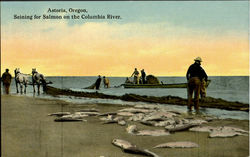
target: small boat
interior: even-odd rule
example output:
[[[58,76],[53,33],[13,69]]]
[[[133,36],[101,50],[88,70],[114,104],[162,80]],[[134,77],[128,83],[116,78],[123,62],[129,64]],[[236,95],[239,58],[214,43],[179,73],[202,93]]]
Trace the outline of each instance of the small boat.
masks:
[[[183,83],[169,84],[138,84],[127,83],[123,84],[124,88],[187,88],[187,83]],[[206,86],[207,88],[209,84],[210,84],[211,80],[208,80]]]

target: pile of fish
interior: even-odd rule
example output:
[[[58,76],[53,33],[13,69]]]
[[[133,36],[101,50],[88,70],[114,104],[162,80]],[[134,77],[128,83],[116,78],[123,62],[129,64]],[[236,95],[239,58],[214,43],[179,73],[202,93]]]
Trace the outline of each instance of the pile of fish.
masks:
[[[208,126],[209,122],[213,120],[213,117],[203,116],[197,116],[187,115],[174,111],[169,110],[167,107],[159,105],[135,105],[135,106],[126,108],[113,112],[101,113],[96,109],[86,109],[77,111],[73,113],[67,112],[60,112],[49,114],[49,116],[56,116],[56,119],[53,120],[57,122],[74,121],[87,121],[83,118],[91,116],[98,116],[102,123],[103,124],[117,124],[123,126],[127,126],[126,129],[127,133],[138,136],[166,136],[170,135],[175,132],[180,131],[191,131],[208,132],[210,138],[217,137],[230,137],[239,135],[248,136],[249,132],[241,129],[227,126],[220,127],[216,127]],[[139,154],[147,156],[158,157],[156,154],[146,149],[139,148],[135,145],[127,141],[120,139],[113,139],[112,144],[121,148],[124,152],[128,153],[132,153]],[[174,142],[162,143],[151,148],[193,148],[200,147],[195,143],[187,141],[176,141]],[[147,130],[139,130],[135,124],[131,125],[131,124],[136,122],[146,125],[157,127],[161,127],[161,129]]]

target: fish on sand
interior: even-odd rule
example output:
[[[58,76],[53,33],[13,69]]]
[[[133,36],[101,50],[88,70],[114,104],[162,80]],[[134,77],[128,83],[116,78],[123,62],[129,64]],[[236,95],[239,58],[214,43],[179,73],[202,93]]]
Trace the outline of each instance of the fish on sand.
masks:
[[[238,136],[240,135],[247,136],[249,132],[238,128],[226,126],[217,127],[207,126],[200,126],[192,128],[188,129],[191,131],[208,132],[209,132],[209,136],[210,138],[219,137],[229,137]]]
[[[56,116],[60,117],[66,115],[70,115],[72,113],[68,112],[58,112],[54,113],[48,114],[48,116]]]
[[[159,156],[152,152],[146,149],[143,149],[139,148],[135,145],[127,141],[120,139],[113,139],[112,142],[112,144],[120,148],[125,152],[127,153],[138,154],[146,156],[155,157],[159,157]]]
[[[138,130],[136,126],[137,125],[131,125],[127,127],[126,130],[129,134],[137,135],[142,136],[163,136],[170,135],[170,133],[162,129],[158,130]]]
[[[85,121],[87,120],[83,120],[83,118],[88,116],[89,115],[74,114],[69,114],[71,115],[67,115],[60,117],[57,118],[53,121],[60,122],[66,122],[81,121]]]
[[[192,148],[199,147],[198,144],[192,142],[184,141],[181,141],[177,142],[171,142],[160,144],[154,147],[155,148]]]
[[[198,126],[198,124],[194,124],[190,123],[192,124],[184,124],[174,125],[166,126],[165,129],[170,132],[184,131],[189,129],[190,128],[195,127],[193,126]]]

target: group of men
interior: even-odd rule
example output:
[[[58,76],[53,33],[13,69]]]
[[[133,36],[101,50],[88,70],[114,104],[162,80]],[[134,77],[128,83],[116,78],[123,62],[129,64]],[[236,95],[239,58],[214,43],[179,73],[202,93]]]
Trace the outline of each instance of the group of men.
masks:
[[[197,112],[199,109],[199,96],[200,94],[202,99],[203,98],[206,96],[206,86],[208,77],[205,71],[201,66],[202,59],[199,57],[198,57],[194,59],[195,62],[191,65],[190,66],[187,71],[186,76],[188,83],[187,89],[188,93],[188,98],[187,107],[190,112],[192,109],[192,99],[194,93],[194,107]],[[143,68],[141,71],[141,77],[139,76],[139,72],[136,67],[134,71],[131,76],[131,77],[134,76],[134,80],[133,83],[135,84],[139,84],[140,82],[140,77],[141,79],[141,83],[144,84],[146,83],[146,79],[145,81],[146,75],[146,74]]]
[[[186,77],[188,81],[188,87],[187,85],[188,93],[188,98],[187,107],[190,112],[192,109],[192,102],[193,92],[194,94],[194,107],[197,112],[199,109],[199,96],[200,94],[202,98],[206,96],[206,94],[204,88],[207,81],[208,77],[205,71],[201,66],[202,58],[198,57],[194,59],[195,62],[189,67],[187,73],[186,72]],[[9,69],[6,69],[2,76],[2,80],[6,95],[7,94],[9,94],[9,90],[11,82],[12,77],[10,73],[9,74]],[[134,82],[135,84],[139,84],[140,74],[136,67],[135,70],[131,76],[131,77],[134,76]],[[144,84],[146,83],[146,74],[143,68],[141,71],[141,83]],[[95,88],[98,89],[100,88],[101,80],[102,80],[100,75],[99,74],[98,78],[95,83]],[[109,88],[109,79],[104,76],[103,79],[104,87]]]
[[[137,69],[136,67],[135,69],[131,76],[132,78],[134,75],[134,79],[133,83],[136,84],[146,84],[146,74],[143,68],[141,71],[141,77],[139,76],[140,74],[138,70]]]

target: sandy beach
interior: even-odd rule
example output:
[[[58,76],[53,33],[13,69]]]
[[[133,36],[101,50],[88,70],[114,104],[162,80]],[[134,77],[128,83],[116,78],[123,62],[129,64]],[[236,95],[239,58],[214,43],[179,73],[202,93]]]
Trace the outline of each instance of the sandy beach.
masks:
[[[208,138],[208,133],[185,131],[176,133],[166,136],[153,137],[151,136],[137,136],[126,133],[126,126],[122,126],[115,124],[103,124],[98,117],[85,117],[87,121],[79,122],[55,122],[53,118],[47,114],[62,111],[74,112],[80,109],[93,108],[98,109],[100,113],[113,112],[124,108],[128,106],[104,104],[75,104],[57,100],[51,100],[32,97],[9,95],[1,95],[1,131],[2,157],[9,157],[23,156],[30,157],[34,156],[49,157],[129,157],[142,156],[125,153],[119,148],[111,144],[111,141],[116,138],[127,140],[141,148],[147,149],[157,154],[162,157],[177,157],[181,156],[190,157],[245,157],[249,155],[249,136],[238,136],[227,138]],[[218,119],[208,123],[212,126],[232,126],[249,131],[249,120],[231,120],[233,119],[218,120]],[[188,141],[197,143],[200,147],[196,148],[158,148],[154,149],[153,147],[159,144],[169,142],[174,142],[177,141]],[[134,122],[127,122],[130,124],[135,124],[141,129],[156,129],[155,127],[147,126]]]

